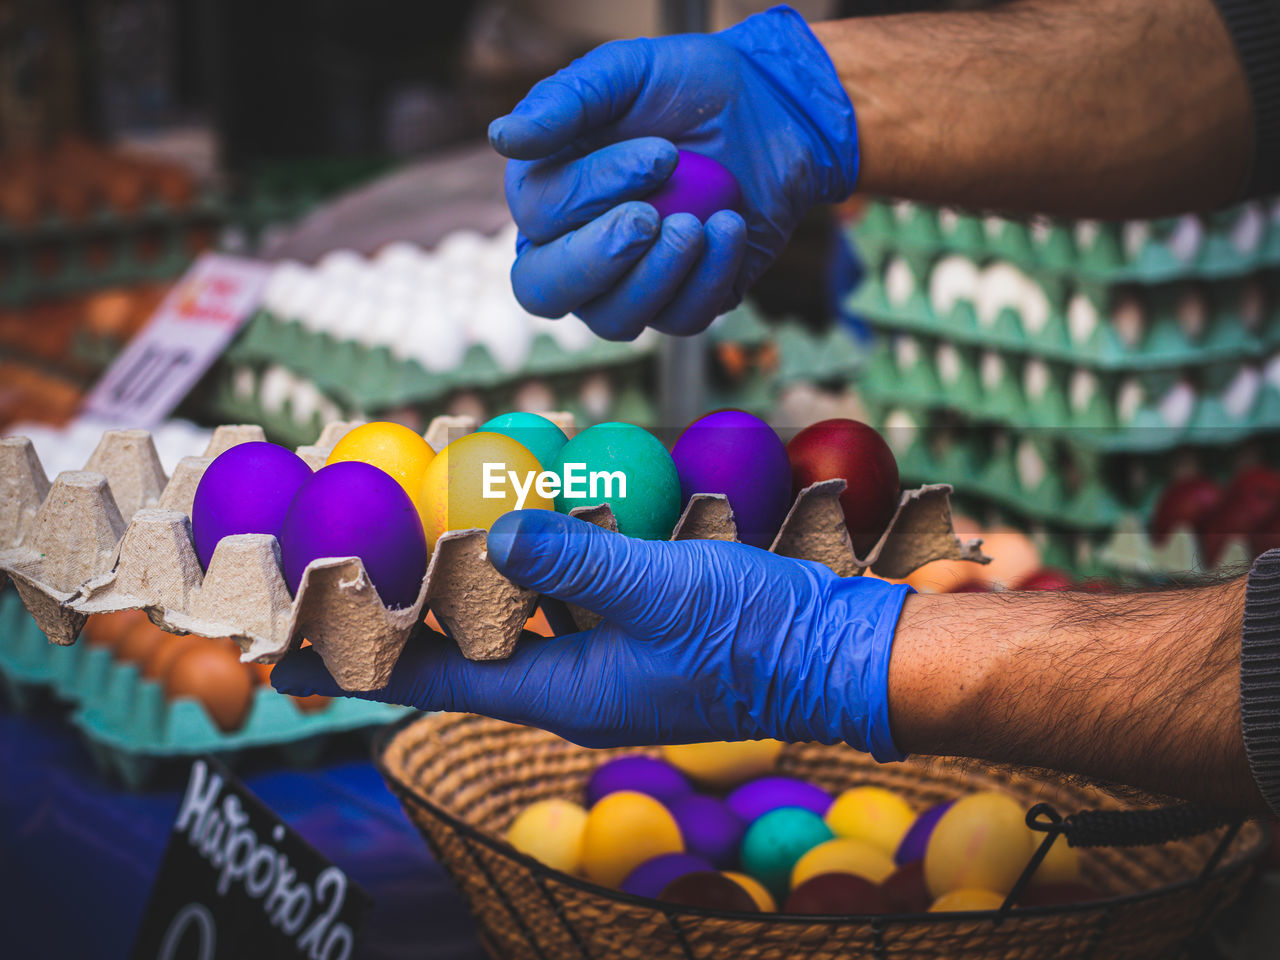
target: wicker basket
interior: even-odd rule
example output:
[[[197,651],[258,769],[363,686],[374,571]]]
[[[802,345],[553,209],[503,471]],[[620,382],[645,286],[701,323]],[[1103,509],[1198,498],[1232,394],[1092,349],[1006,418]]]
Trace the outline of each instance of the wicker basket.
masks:
[[[531,802],[552,797],[580,799],[589,772],[609,757],[651,750],[585,750],[545,732],[470,715],[432,714],[401,723],[386,730],[377,747],[380,770],[472,906],[486,947],[495,957],[587,960],[673,958],[895,958],[1037,960],[1048,958],[1172,958],[1242,891],[1266,839],[1265,829],[1248,822],[1224,844],[1221,830],[1175,842],[1127,848],[1100,847],[1081,850],[1084,879],[1111,899],[1073,906],[996,912],[827,918],[721,913],[631,897],[551,869],[518,853],[500,838],[517,813]],[[858,784],[876,784],[895,790],[919,807],[987,787],[1006,791],[1028,806],[1046,801],[1059,810],[1120,809],[1118,801],[1093,789],[933,761],[880,765],[850,748],[795,744],[784,748],[778,769],[836,791]]]

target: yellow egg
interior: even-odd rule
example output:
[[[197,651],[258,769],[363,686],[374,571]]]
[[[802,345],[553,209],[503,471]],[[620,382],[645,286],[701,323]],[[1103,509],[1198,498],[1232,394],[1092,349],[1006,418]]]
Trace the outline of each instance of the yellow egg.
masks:
[[[746,874],[733,871],[721,871],[722,875],[734,881],[744,888],[755,902],[761,912],[776,912],[777,908],[775,900],[767,889],[756,879]]]
[[[1035,836],[1025,823],[1024,810],[1008,795],[985,791],[961,798],[940,818],[929,840],[924,859],[926,886],[935,898],[954,890],[975,888],[1007,894],[1023,871],[1034,849]]]
[[[379,468],[394,478],[406,492],[421,512],[420,498],[423,475],[436,453],[425,439],[407,427],[392,422],[373,422],[356,427],[342,437],[328,456],[325,465],[349,461],[364,462]]]
[[[827,873],[845,873],[860,876],[874,883],[880,883],[895,871],[896,866],[892,858],[877,847],[862,840],[838,837],[813,847],[799,859],[792,868],[790,883],[792,890],[812,877]]]
[[[633,791],[618,791],[604,797],[593,806],[587,816],[582,843],[582,868],[588,878],[605,886],[616,888],[640,864],[659,855],[683,851],[683,841],[678,827],[673,817],[660,802],[650,796]]]
[[[1030,881],[1031,886],[1061,883],[1077,883],[1081,881],[1079,852],[1068,844],[1065,836],[1059,835],[1055,840]],[[1033,850],[1037,848],[1043,837],[1033,840]]]
[[[553,509],[553,499],[538,492],[541,465],[531,452],[517,441],[499,434],[481,432],[463,436],[444,447],[427,466],[422,478],[419,507],[429,548],[433,549],[440,536],[448,531],[472,528],[488,529],[498,517],[519,507]],[[522,501],[517,487],[525,491]]]
[[[752,740],[733,742],[712,742],[662,746],[662,754],[667,761],[698,782],[715,787],[728,788],[772,771],[783,744],[775,740]]]
[[[568,873],[577,873],[581,870],[583,838],[588,815],[586,810],[578,804],[562,799],[549,799],[531,804],[516,817],[507,833],[507,841],[519,851],[555,869]]]
[[[908,803],[896,794],[886,789],[872,786],[863,786],[849,789],[840,794],[829,809],[825,817],[827,824],[837,836],[859,839],[871,844],[893,857],[906,833],[915,821],[916,814]]]
[[[1006,896],[989,890],[974,888],[962,888],[947,893],[937,898],[929,908],[929,912],[950,912],[998,910],[1002,905]]]

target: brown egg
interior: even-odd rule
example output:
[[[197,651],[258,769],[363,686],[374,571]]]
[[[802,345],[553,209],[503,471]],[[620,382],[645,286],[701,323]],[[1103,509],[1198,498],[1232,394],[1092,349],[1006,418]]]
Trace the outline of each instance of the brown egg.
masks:
[[[299,711],[305,713],[313,713],[321,711],[329,707],[333,699],[322,695],[314,694],[302,697],[290,696]]]
[[[274,664],[254,663],[245,664],[249,669],[253,680],[259,685],[266,687],[270,687],[270,677]]]
[[[253,703],[253,685],[250,672],[241,663],[232,649],[221,645],[194,645],[173,660],[165,676],[164,687],[167,698],[191,697],[202,703],[213,722],[224,732],[232,732],[243,726]]]
[[[138,623],[127,632],[116,646],[116,658],[123,662],[143,665],[154,655],[159,647],[174,642],[177,638],[163,631],[149,621]]]
[[[175,637],[172,642],[163,642],[156,647],[144,662],[142,673],[145,678],[163,680],[175,659],[194,646],[205,644],[221,646],[224,641],[196,636],[187,636],[183,637]]]
[[[984,566],[975,565],[976,579],[983,583],[994,586],[1010,587],[1042,567],[1042,559],[1039,549],[1027,535],[1010,527],[1000,527],[983,534],[983,551],[992,558],[992,562]]]
[[[97,292],[85,298],[82,309],[84,325],[91,334],[101,337],[111,337],[123,339],[127,336],[135,307],[136,295],[132,290],[115,288]]]
[[[146,614],[143,610],[127,610],[113,613],[91,615],[87,621],[84,630],[85,641],[91,646],[115,649],[126,634],[134,627],[142,623],[150,623]]]

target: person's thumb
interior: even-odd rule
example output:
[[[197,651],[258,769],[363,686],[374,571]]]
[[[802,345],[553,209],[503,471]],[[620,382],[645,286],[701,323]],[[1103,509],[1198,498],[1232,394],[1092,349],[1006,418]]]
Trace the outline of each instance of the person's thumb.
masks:
[[[590,130],[615,121],[629,109],[643,85],[647,62],[646,41],[632,40],[605,44],[548,78],[537,83],[511,113],[493,121],[488,130],[490,143],[497,152],[511,159],[536,160],[556,153]]]

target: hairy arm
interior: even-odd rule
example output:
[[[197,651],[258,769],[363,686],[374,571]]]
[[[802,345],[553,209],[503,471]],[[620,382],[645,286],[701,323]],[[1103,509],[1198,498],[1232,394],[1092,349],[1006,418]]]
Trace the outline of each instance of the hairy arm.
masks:
[[[1019,0],[984,11],[928,13],[816,23],[813,30],[830,54],[858,116],[861,163],[859,187],[866,192],[973,207],[1110,218],[1152,216],[1224,204],[1236,198],[1249,172],[1253,135],[1249,92],[1230,38],[1211,0]]]
[[[1263,813],[1267,810],[1249,769],[1242,738],[1239,693],[1241,634],[1246,580],[1208,587],[1112,596],[1064,593],[918,595],[909,597],[900,618],[889,671],[890,721],[897,746],[912,753],[962,756],[1002,763],[1050,768],[1222,807]]]

